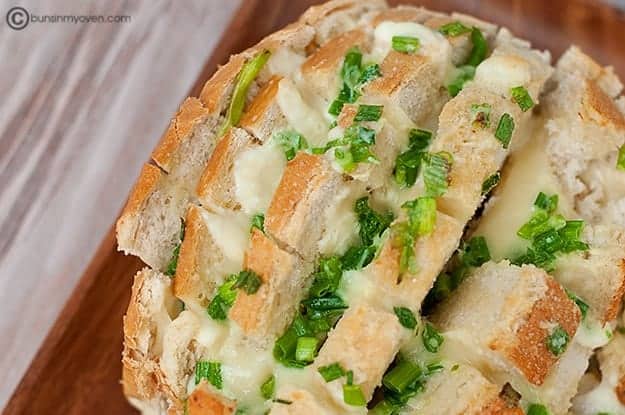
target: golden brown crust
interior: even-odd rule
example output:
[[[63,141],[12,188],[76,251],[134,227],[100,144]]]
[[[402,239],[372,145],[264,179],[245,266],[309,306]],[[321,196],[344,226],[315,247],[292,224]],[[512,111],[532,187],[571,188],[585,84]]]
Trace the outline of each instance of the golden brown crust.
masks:
[[[188,415],[232,415],[236,409],[236,403],[222,396],[212,392],[204,380],[192,392],[187,401],[187,409]]]
[[[379,13],[373,18],[372,23],[374,27],[385,21],[400,22],[423,22],[429,15],[430,17],[432,13],[425,10],[413,7],[400,7],[396,8],[384,10]]]
[[[293,293],[286,290],[285,282],[300,290],[296,295],[300,294],[303,288],[297,281],[296,273],[298,264],[296,258],[281,249],[259,229],[253,228],[249,249],[246,252],[243,268],[255,272],[261,280],[260,288],[254,294],[248,294],[244,291],[240,290],[229,314],[229,318],[236,322],[246,334],[255,333],[262,337],[266,335],[273,335],[275,330],[281,332],[284,327],[275,327],[274,323],[281,320],[290,321],[290,317],[278,313],[292,310],[283,310],[288,303],[298,304],[298,300],[290,297]]]
[[[592,120],[602,126],[610,124],[619,129],[625,129],[625,116],[621,112],[614,102],[597,84],[594,80],[587,80],[582,101],[583,106],[589,114]]]
[[[268,107],[275,103],[276,96],[279,89],[279,84],[282,77],[278,76],[273,76],[261,90],[257,94],[247,108],[240,122],[240,126],[245,128],[255,124],[264,116],[267,111]]]
[[[358,109],[358,105],[354,104],[345,104],[342,109],[341,112],[337,118],[337,125],[342,128],[346,128],[352,125],[355,116],[356,116]]]
[[[354,46],[363,44],[366,39],[366,35],[364,31],[358,29],[345,32],[331,39],[321,47],[303,63],[301,70],[304,75],[311,74],[315,75],[321,72],[333,71],[340,65],[349,49]]]
[[[152,153],[152,158],[156,164],[166,171],[170,171],[172,156],[179,147],[181,142],[188,138],[197,124],[201,123],[210,113],[197,98],[189,97],[181,104],[180,108],[170,123],[169,127]]]
[[[178,260],[175,277],[173,280],[173,286],[174,294],[179,298],[186,299],[192,296],[200,295],[199,284],[200,277],[197,271],[201,250],[201,246],[205,243],[204,236],[207,232],[206,226],[201,217],[200,208],[194,205],[190,205],[187,214],[185,222],[185,235],[181,245]]]
[[[361,6],[364,2],[361,0],[335,0],[333,1],[329,1],[322,4],[310,7],[301,17],[300,20],[309,24],[314,25],[325,19],[332,14]],[[385,5],[384,1],[377,0],[368,2],[371,7],[384,7]]]
[[[625,405],[625,374],[620,377],[617,385],[615,389],[615,393],[619,401],[624,405]]]
[[[144,202],[145,202],[156,187],[163,174],[159,168],[151,164],[145,163],[137,180],[130,194],[118,221],[117,225],[118,229],[124,218],[128,217],[140,212]]]
[[[418,70],[429,62],[428,57],[421,55],[414,55],[402,53],[392,50],[384,58],[380,67],[382,76],[372,81],[365,87],[365,91],[371,94],[390,95],[396,91],[400,86],[404,82],[410,77],[418,75]]]
[[[287,166],[269,207],[266,214],[265,221],[265,228],[271,235],[278,235],[291,219],[299,204],[305,202],[307,194],[317,185],[320,179],[319,176],[324,176],[324,171],[326,166],[322,157],[300,152],[294,159],[287,163]]]
[[[523,415],[524,413],[522,409],[518,407],[508,407],[504,400],[499,397],[485,405],[480,411],[476,412],[476,414],[485,415]]]
[[[625,259],[621,259],[619,265],[619,269],[622,277],[620,278],[621,284],[618,288],[613,294],[602,320],[605,323],[612,321],[617,318],[618,313],[621,307],[621,304],[625,295]]]
[[[505,346],[498,340],[493,341],[489,346],[492,350],[502,350],[530,382],[536,385],[541,385],[558,359],[547,347],[547,339],[550,334],[550,326],[557,324],[567,332],[571,340],[574,336],[581,319],[581,314],[578,307],[570,299],[562,287],[552,278],[546,278],[547,290],[544,296],[533,305],[530,315],[516,333],[516,344]]]

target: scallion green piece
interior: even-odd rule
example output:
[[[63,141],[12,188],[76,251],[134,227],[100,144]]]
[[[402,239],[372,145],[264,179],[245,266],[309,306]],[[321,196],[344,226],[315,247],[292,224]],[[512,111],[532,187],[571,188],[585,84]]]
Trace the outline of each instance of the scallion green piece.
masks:
[[[578,296],[574,293],[572,291],[566,290],[566,292],[568,296],[578,307],[580,311],[583,320],[584,319],[585,319],[587,315],[589,309],[589,305]]]
[[[237,77],[229,107],[224,122],[219,131],[219,136],[223,135],[232,127],[237,125],[242,115],[248,90],[251,84],[257,76],[268,60],[271,55],[270,51],[263,51],[244,64]]]
[[[422,335],[422,339],[424,346],[426,350],[432,353],[437,353],[444,341],[444,338],[430,323],[426,323]]]
[[[438,197],[443,195],[447,190],[449,179],[449,174],[452,167],[453,159],[451,154],[447,152],[441,151],[441,152],[428,154],[425,158],[425,165],[423,175],[427,196]]]
[[[272,375],[261,385],[260,390],[261,396],[265,399],[271,399],[274,397],[275,385],[275,377],[276,376]]]
[[[551,415],[547,408],[544,405],[540,404],[532,404],[528,406],[527,415]]]
[[[454,37],[460,36],[460,35],[471,32],[471,28],[467,27],[462,23],[458,21],[454,21],[443,25],[438,29],[440,33],[447,36]]]
[[[343,398],[345,403],[352,406],[366,406],[367,402],[361,389],[360,385],[352,385],[344,384],[343,387]]]
[[[533,107],[534,103],[528,91],[522,86],[512,87],[510,91],[513,101],[516,102],[523,112],[525,112]]]
[[[617,158],[617,169],[624,171],[625,171],[625,145],[622,145],[619,150]]]
[[[289,161],[293,159],[298,151],[308,149],[308,144],[305,138],[300,134],[294,131],[283,131],[273,135],[273,139],[277,141],[282,148],[285,154],[287,161]]]
[[[264,233],[264,218],[265,218],[263,213],[258,213],[253,216],[251,222],[250,232],[255,228],[259,230]]]
[[[178,260],[180,252],[181,245],[184,238],[185,228],[185,222],[181,220],[180,241],[175,247],[172,253],[172,257],[166,267],[164,274],[174,278],[177,268]]]
[[[392,36],[392,48],[396,51],[409,54],[413,54],[417,52],[420,46],[420,42],[418,38],[414,37],[406,36]]]
[[[488,177],[482,184],[482,195],[486,195],[490,193],[499,183],[501,178],[501,176],[500,172],[496,172]]]
[[[401,360],[397,365],[384,375],[382,383],[385,387],[399,394],[403,393],[410,386],[422,375],[422,369],[417,365],[407,360]]]
[[[326,382],[330,382],[345,376],[346,372],[345,371],[338,362],[336,362],[326,366],[322,366],[318,368],[318,371]]]
[[[417,321],[414,315],[411,310],[405,307],[394,307],[394,312],[398,318],[399,321],[402,326],[408,329],[413,329],[417,326]]]
[[[512,136],[515,126],[514,119],[508,113],[504,113],[499,120],[495,133],[495,137],[500,141],[505,149],[507,149],[511,140]]]
[[[254,271],[250,270],[242,270],[238,275],[235,283],[233,288],[238,289],[243,289],[247,294],[251,295],[256,293],[261,285],[262,281],[260,277]]]
[[[299,337],[297,340],[295,355],[296,360],[303,362],[313,362],[316,355],[318,343],[318,339],[314,337]]]
[[[383,109],[383,105],[368,105],[362,104],[358,106],[358,109],[354,119],[355,122],[368,121],[375,121],[379,120],[382,114]]]
[[[221,363],[213,361],[203,361],[201,360],[196,363],[195,374],[195,385],[199,384],[202,379],[206,379],[214,386],[218,389],[221,390],[223,386],[222,372],[221,367]]]
[[[548,336],[546,340],[547,347],[551,353],[555,356],[560,356],[566,349],[568,345],[570,338],[569,334],[558,324],[551,332]]]

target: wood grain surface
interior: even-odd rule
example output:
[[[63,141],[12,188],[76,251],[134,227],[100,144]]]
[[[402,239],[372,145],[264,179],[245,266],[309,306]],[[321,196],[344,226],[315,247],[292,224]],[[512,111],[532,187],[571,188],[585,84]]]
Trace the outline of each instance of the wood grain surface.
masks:
[[[122,316],[128,301],[132,276],[141,265],[139,261],[116,252],[113,233],[111,227],[95,255],[5,409],[4,414],[134,414],[124,400],[119,384]],[[27,178],[15,183],[20,172],[13,157],[5,157],[6,152],[19,151],[20,145],[6,138],[9,132],[13,136],[36,141],[47,134],[58,134],[57,140],[38,150],[42,154],[57,151],[64,145],[59,128],[78,129],[86,138],[96,133],[90,127],[103,125],[99,118],[113,124],[125,111],[139,111],[145,132],[163,128],[181,97],[172,93],[169,113],[151,112],[153,103],[143,95],[144,102],[133,102],[130,92],[117,102],[117,107],[103,108],[96,114],[82,114],[80,109],[86,99],[98,100],[111,86],[105,74],[100,76],[98,94],[80,95],[86,84],[78,84],[74,93],[65,98],[78,120],[73,124],[59,114],[48,114],[54,121],[55,131],[46,131],[50,121],[40,122],[50,91],[36,94],[20,108],[9,108],[11,114],[0,113],[0,125],[7,125],[0,140],[0,185],[3,189],[0,205],[0,226],[13,226],[8,234],[3,230],[0,248],[15,245],[16,238],[35,238],[31,254],[6,269],[6,249],[0,249],[1,280],[0,303],[14,321],[10,324],[2,322],[0,370],[11,370],[11,355],[25,345],[5,338],[24,330],[33,330],[37,313],[48,306],[46,294],[65,284],[72,286],[70,277],[57,278],[54,284],[43,281],[52,272],[43,265],[33,265],[29,262],[46,262],[48,252],[55,252],[55,244],[68,240],[56,236],[70,220],[59,210],[65,205],[52,202],[57,187],[51,186],[46,197],[38,196],[5,198],[4,186],[12,187],[14,193],[36,194],[41,190]],[[625,23],[623,12],[595,1],[577,0],[424,0],[417,3],[437,10],[466,12],[509,27],[517,34],[530,40],[538,47],[552,50],[556,58],[570,43],[576,43],[602,62],[613,64],[620,75],[625,77],[625,51],[623,47]],[[293,20],[314,1],[300,0],[246,0],[241,7],[197,79],[191,93],[196,93],[218,64],[225,62],[229,54],[251,45],[267,34]],[[79,171],[98,171],[98,165],[105,165],[110,171],[100,173],[106,175],[108,187],[117,185],[121,193],[126,194],[140,164],[146,159],[158,133],[146,138],[141,134],[125,136],[118,145],[124,145],[120,161],[98,160],[98,145],[92,148],[93,157],[85,161],[75,159],[57,160],[53,157],[41,170],[46,175],[54,164]],[[89,213],[83,213],[72,227],[76,241],[84,241],[77,234],[97,232],[92,221],[101,212],[108,212],[98,222],[112,223],[111,205],[118,210],[124,197],[113,202],[103,195],[93,200],[78,199],[79,192],[67,203],[76,204]],[[20,292],[9,288],[14,279],[21,278],[23,267],[44,271]],[[146,60],[157,69],[161,61],[156,55],[144,56],[138,49],[129,47],[126,58],[138,65]],[[47,233],[38,233],[36,215],[46,215],[58,220],[58,226]],[[64,79],[64,66],[60,64],[50,75],[37,81],[38,89],[44,91],[52,87],[45,81],[48,77]],[[183,68],[191,51],[184,48],[178,55],[182,71],[193,72]],[[90,249],[74,242],[71,246],[81,256]],[[25,208],[32,199],[40,205],[35,213]],[[12,215],[32,215],[14,225]],[[29,298],[30,290],[39,284],[44,284]],[[10,86],[0,83],[0,91],[11,90]],[[207,52],[214,43],[213,39],[204,44]],[[24,308],[30,313],[26,324],[23,316]],[[67,271],[61,267],[53,272],[62,274]],[[132,64],[116,70],[132,70]],[[22,295],[20,302],[11,298]],[[0,35],[4,40],[5,32],[1,28]],[[29,163],[42,163],[40,158]],[[109,206],[100,206],[106,199]],[[172,31],[185,30],[176,26]],[[34,131],[30,135],[22,130]]]

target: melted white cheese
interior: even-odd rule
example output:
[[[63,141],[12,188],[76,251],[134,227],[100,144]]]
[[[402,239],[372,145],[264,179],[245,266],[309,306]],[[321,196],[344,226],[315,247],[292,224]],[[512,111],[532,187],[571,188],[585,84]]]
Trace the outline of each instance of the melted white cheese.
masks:
[[[534,139],[522,146],[516,151],[512,153],[502,175],[502,179],[494,195],[487,206],[474,233],[485,237],[493,260],[498,261],[504,258],[513,257],[525,250],[527,243],[516,235],[516,231],[531,217],[534,201],[539,192],[562,195],[561,186],[552,171],[549,162],[543,143],[543,138],[536,133]],[[565,198],[561,196],[559,200],[558,209],[566,218],[572,219],[576,216]]]
[[[298,70],[305,60],[305,57],[295,52],[291,49],[287,47],[281,47],[274,51],[267,62],[265,68],[262,70],[267,70],[272,75],[279,75],[284,77],[289,76]]]
[[[601,325],[597,320],[587,317],[580,325],[575,335],[574,340],[579,344],[585,347],[592,349],[604,346],[610,341],[613,335],[613,328],[614,324],[607,323],[606,325]]]
[[[488,88],[492,91],[504,95],[509,95],[511,88],[519,86],[527,86],[531,80],[530,65],[525,59],[512,55],[499,55],[488,58],[476,67],[475,81]]]
[[[215,264],[215,271],[221,276],[237,272],[241,269],[243,261],[244,253],[247,247],[249,236],[250,219],[243,215],[233,214],[215,214],[201,209],[202,217],[215,243],[220,250],[223,258],[220,264]]]
[[[252,215],[261,212],[265,212],[271,201],[273,194],[279,183],[286,165],[286,159],[281,147],[272,140],[263,145],[244,150],[234,161],[233,171],[236,197],[245,213]]]
[[[358,239],[358,222],[357,217],[354,211],[354,206],[357,199],[363,195],[364,191],[360,191],[360,186],[344,186],[335,197],[333,202],[330,207],[324,214],[325,226],[324,234],[319,242],[319,252],[324,256],[344,254],[348,247],[355,243]]]
[[[277,95],[277,101],[290,126],[305,137],[309,145],[314,146],[318,146],[325,142],[328,130],[328,124],[321,114],[314,108],[305,101],[293,82],[289,78],[285,78],[280,81],[279,88]]]

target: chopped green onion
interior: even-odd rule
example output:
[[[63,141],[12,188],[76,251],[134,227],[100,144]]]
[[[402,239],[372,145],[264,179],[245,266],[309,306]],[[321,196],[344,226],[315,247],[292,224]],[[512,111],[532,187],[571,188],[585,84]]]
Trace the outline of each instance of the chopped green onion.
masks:
[[[242,270],[238,275],[234,287],[236,289],[243,289],[247,294],[251,295],[256,293],[262,283],[262,281],[258,275],[254,271],[248,270]]]
[[[443,25],[438,29],[440,33],[447,36],[454,37],[460,36],[460,35],[471,32],[471,28],[467,27],[462,23],[458,21],[454,21]]]
[[[414,37],[406,36],[392,36],[392,48],[396,51],[409,54],[413,54],[417,52],[420,46],[420,42],[418,38]]]
[[[264,220],[265,218],[264,214],[260,213],[259,214],[255,214],[252,218],[250,231],[251,231],[255,228],[261,231],[262,232],[264,232]]]
[[[214,386],[218,389],[221,390],[223,386],[222,372],[221,367],[221,363],[212,361],[199,361],[196,363],[195,374],[195,385],[199,384],[202,379],[206,379]]]
[[[376,244],[374,243],[369,246],[353,246],[349,248],[345,254],[341,258],[341,262],[344,270],[355,270],[360,269],[364,267],[370,263],[375,255],[377,248]]]
[[[431,141],[432,137],[432,132],[422,129],[418,129],[414,128],[409,131],[409,147],[412,149],[421,150],[425,150],[429,145]]]
[[[433,134],[429,131],[420,129],[411,129],[409,133],[409,149],[397,156],[395,165],[394,174],[395,179],[398,184],[403,187],[411,187],[416,181],[424,154],[424,150],[428,147]]]
[[[507,149],[511,140],[513,131],[515,127],[514,120],[508,113],[504,113],[499,120],[498,125],[495,132],[495,136],[502,144],[505,149]]]
[[[501,178],[501,176],[500,172],[496,172],[488,177],[482,184],[482,195],[486,195],[490,193],[499,183]]]
[[[237,125],[242,115],[245,104],[247,93],[251,84],[269,59],[271,52],[267,51],[263,51],[245,63],[238,75],[228,110],[224,122],[219,131],[219,136],[223,135],[232,127]]]
[[[357,216],[359,227],[359,233],[362,243],[367,246],[373,244],[375,239],[382,235],[382,234],[389,226],[393,219],[392,213],[380,214],[370,207],[368,203],[368,197],[364,197],[357,200],[355,204],[354,210]]]
[[[172,253],[172,257],[166,267],[165,274],[171,277],[175,276],[177,268],[178,260],[182,241],[175,246],[175,247]],[[185,222],[181,220],[180,241],[184,240],[185,226]]]
[[[312,362],[317,354],[317,346],[320,342],[314,337],[300,337],[297,341],[297,345],[295,349],[295,360],[299,360],[301,362]]]
[[[475,128],[480,128],[484,129],[490,127],[490,116],[492,108],[490,104],[486,103],[480,104],[472,104],[471,109],[472,119],[472,123]]]
[[[413,234],[417,236],[428,235],[433,231],[436,220],[436,200],[432,197],[420,197],[411,201],[405,202],[402,206],[407,212],[409,219],[410,228]]]
[[[625,171],[625,145],[622,145],[619,150],[617,160],[617,169],[624,171]]]
[[[343,82],[341,89],[338,96],[331,104],[328,111],[331,115],[338,116],[340,113],[345,103],[354,103],[360,96],[360,90],[364,84],[382,75],[378,64],[372,64],[362,65],[362,54],[357,47],[353,47],[346,54],[340,73],[341,78]]]
[[[424,346],[426,350],[432,353],[437,353],[444,341],[444,337],[429,323],[426,322],[424,330],[422,334],[422,339]]]
[[[471,39],[473,46],[466,64],[475,67],[479,65],[486,57],[488,53],[488,45],[481,31],[477,28],[473,27],[471,31],[470,39]]]
[[[447,89],[450,96],[455,97],[464,87],[465,83],[473,79],[475,75],[475,67],[468,65],[457,67],[457,73],[453,80],[447,85]]]
[[[346,372],[338,362],[336,362],[326,366],[322,366],[318,368],[318,371],[326,382],[330,382],[344,376]]]
[[[413,329],[417,326],[417,321],[414,315],[411,310],[405,307],[394,307],[394,312],[398,318],[399,321],[402,326],[408,329]]]
[[[380,119],[383,109],[383,105],[369,105],[361,104],[358,108],[357,112],[354,118],[354,122],[367,121],[376,121]]]
[[[383,75],[382,74],[379,65],[375,63],[370,63],[361,68],[361,74],[358,83],[359,87],[370,81]]]
[[[272,375],[261,385],[260,390],[261,396],[265,399],[272,399],[274,395],[275,387],[275,377],[276,376]]]
[[[583,320],[584,319],[585,319],[587,315],[589,309],[589,305],[585,302],[578,296],[574,293],[572,291],[566,290],[566,292],[568,296],[578,307],[580,311]]]
[[[289,161],[293,159],[298,151],[308,149],[308,144],[304,137],[300,134],[294,131],[283,131],[273,135],[273,139],[281,146],[285,154],[287,161]]]
[[[486,240],[483,236],[477,236],[471,238],[465,245],[462,254],[462,261],[465,265],[473,267],[478,267],[489,261],[491,257]]]
[[[294,329],[290,326],[281,337],[276,340],[273,350],[273,355],[276,360],[285,366],[288,367],[300,368],[306,366],[306,363],[298,361],[295,358],[298,336]]]
[[[422,158],[425,153],[417,150],[410,149],[398,155],[395,163],[394,176],[396,183],[403,187],[409,187],[413,186],[417,179],[421,164]]]
[[[511,88],[511,94],[512,98],[519,106],[523,112],[525,112],[533,107],[534,103],[528,91],[522,86],[520,86]]]
[[[338,296],[334,295],[334,296],[323,297],[319,298],[313,298],[303,301],[302,304],[306,306],[312,310],[322,311],[333,310],[338,310],[347,308],[347,304]]]
[[[384,376],[382,381],[384,386],[390,390],[400,394],[404,392],[411,385],[422,375],[422,371],[419,366],[407,360],[401,360],[398,364],[387,373]]]
[[[527,415],[550,415],[550,413],[547,408],[543,405],[539,404],[531,404],[528,408]]]
[[[534,204],[537,208],[545,210],[548,214],[554,212],[558,205],[559,197],[557,194],[551,196],[547,196],[544,192],[539,192],[535,200]]]
[[[343,385],[343,398],[345,403],[352,406],[366,406],[367,402],[361,389],[360,385],[351,385],[345,384],[347,385]]]
[[[450,153],[442,151],[442,152],[428,154],[425,158],[425,165],[423,175],[426,191],[427,196],[437,197],[442,196],[447,190],[449,179],[449,173],[452,167],[453,159]]]
[[[547,347],[552,354],[556,356],[560,356],[566,349],[569,342],[570,338],[569,334],[558,324],[553,330],[546,339]]]
[[[321,297],[329,295],[333,293],[338,289],[343,270],[341,260],[335,256],[320,259],[318,268],[319,270],[316,274],[312,285],[310,289],[310,296],[315,297]]]
[[[237,275],[232,275],[218,288],[217,295],[210,301],[207,311],[210,317],[215,320],[226,320],[228,312],[235,300],[236,296],[236,290],[234,286],[237,280]]]

